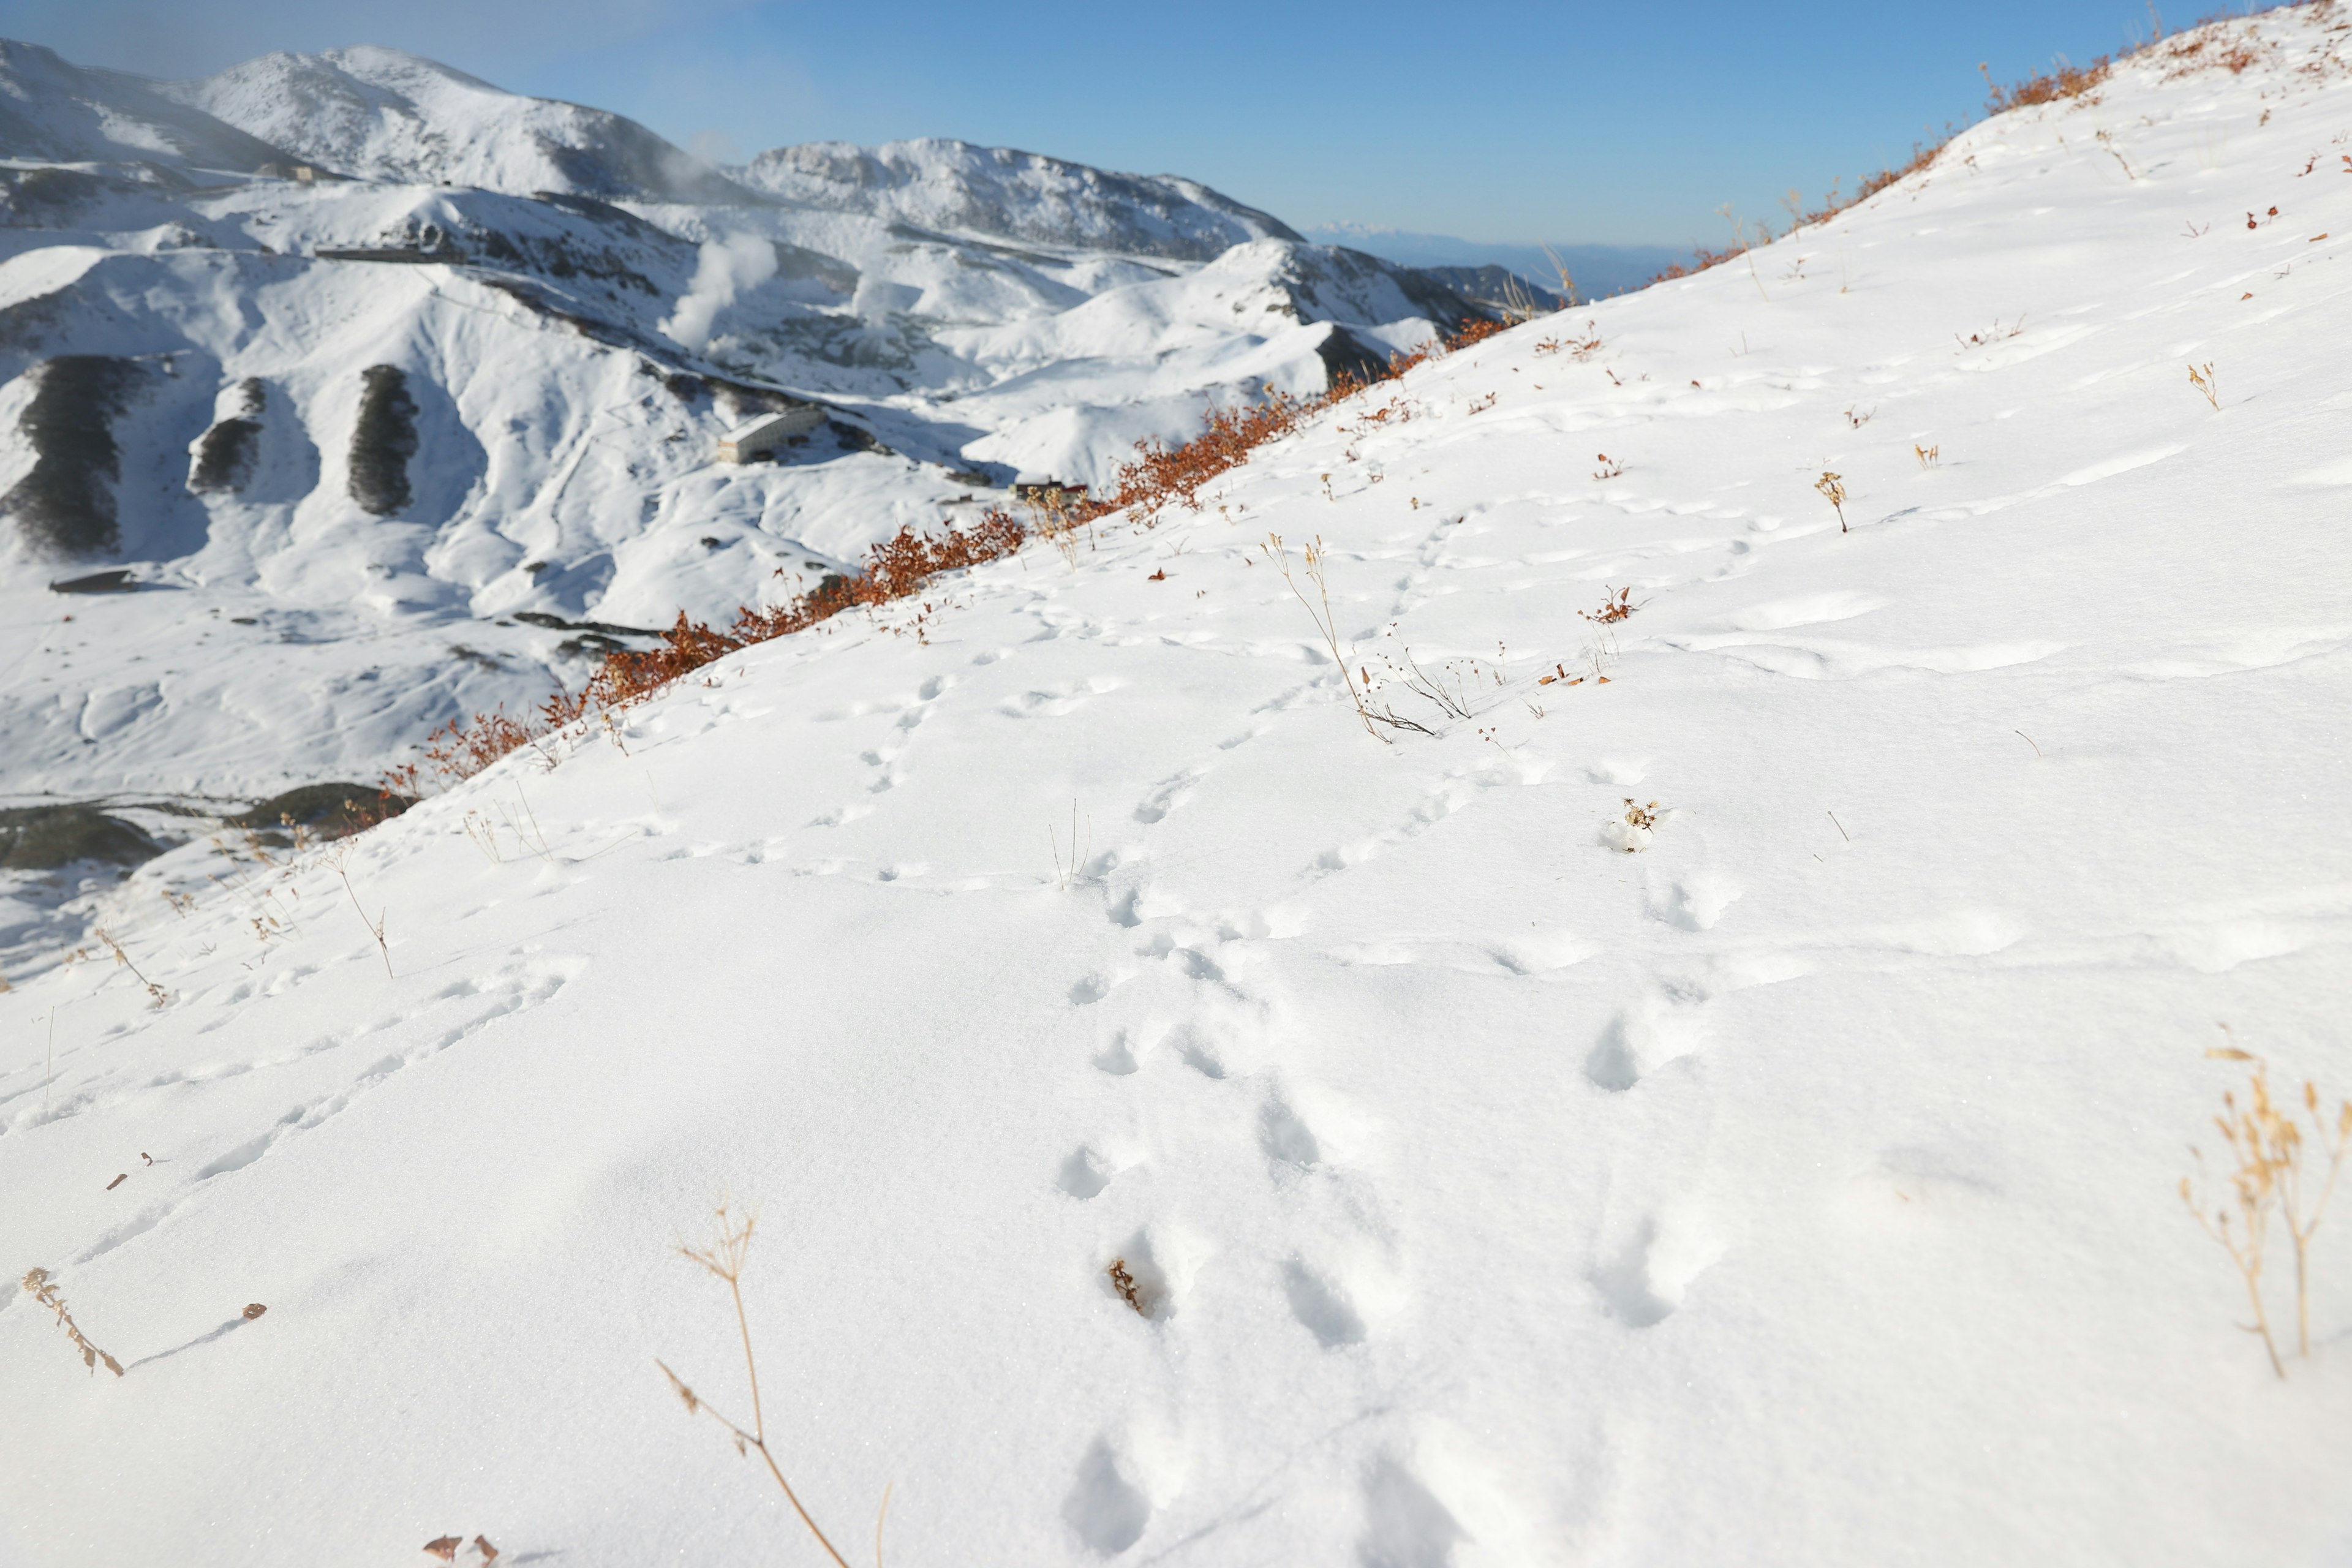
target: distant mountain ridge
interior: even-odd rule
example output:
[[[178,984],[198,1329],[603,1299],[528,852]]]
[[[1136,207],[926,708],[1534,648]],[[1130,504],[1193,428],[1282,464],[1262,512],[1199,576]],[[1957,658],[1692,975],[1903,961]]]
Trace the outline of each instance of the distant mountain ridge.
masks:
[[[1669,265],[1688,258],[1686,250],[1666,246],[1536,245],[1470,241],[1454,237],[1355,223],[1330,223],[1305,226],[1301,233],[1312,241],[1360,249],[1402,265],[1440,270],[1502,267],[1536,289],[1556,292],[1561,289],[1560,268],[1565,267],[1580,298],[1599,298],[1641,287]]]
[[[163,84],[121,73],[76,67],[42,46],[0,38],[0,156],[48,163],[156,163],[247,174],[285,158],[281,150],[201,110],[172,99]]]
[[[1298,242],[1303,237],[1278,220],[1189,179],[1111,173],[1037,154],[943,139],[891,142],[870,149],[840,142],[808,143],[766,151],[733,172],[742,184],[806,205],[893,218],[932,227],[983,233],[1024,241],[1208,261],[1234,245],[1269,238]]]

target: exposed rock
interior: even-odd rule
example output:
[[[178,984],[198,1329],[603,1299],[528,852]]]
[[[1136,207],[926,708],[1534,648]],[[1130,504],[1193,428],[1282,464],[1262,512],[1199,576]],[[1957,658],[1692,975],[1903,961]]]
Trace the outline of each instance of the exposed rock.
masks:
[[[325,839],[342,837],[388,816],[400,815],[416,803],[413,798],[386,794],[374,785],[329,782],[299,786],[263,801],[246,811],[225,819],[232,826],[260,830],[297,825]]]
[[[97,861],[123,866],[137,865],[162,853],[163,847],[134,825],[85,804],[0,808],[0,870],[53,870],[78,861]]]

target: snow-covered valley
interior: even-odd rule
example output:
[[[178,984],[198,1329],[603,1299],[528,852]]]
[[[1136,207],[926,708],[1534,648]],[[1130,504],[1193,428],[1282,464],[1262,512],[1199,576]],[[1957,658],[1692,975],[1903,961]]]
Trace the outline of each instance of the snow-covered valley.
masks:
[[[324,848],[231,834],[151,858],[88,905],[105,939],[0,993],[0,1190],[11,1276],[49,1269],[79,1327],[126,1369],[90,1372],[32,1293],[0,1301],[0,1556],[37,1565],[415,1562],[428,1540],[544,1563],[819,1560],[758,1460],[679,1404],[656,1357],[730,1415],[748,1416],[728,1291],[679,1256],[719,1199],[758,1207],[742,1282],[772,1453],[814,1518],[859,1561],[887,1485],[890,1563],[2337,1564],[2352,1562],[2352,1219],[2338,1212],[2311,1253],[2308,1352],[2275,1255],[2266,1284],[2285,1376],[2238,1327],[2249,1297],[2182,1208],[2242,1064],[2206,1052],[2259,1052],[2283,1093],[2352,1091],[2352,16],[2305,5],[2175,36],[2071,99],[2016,109],[1962,133],[1925,170],[1743,260],[1517,328],[1377,385],[1225,474],[1196,510],[1111,518],[1073,563],[1034,548],[733,657],[568,742],[524,750],[401,816]],[[77,279],[15,296],[93,322],[197,320],[283,267],[319,333],[381,329],[471,369],[442,428],[510,434],[467,481],[530,513],[540,534],[451,499],[454,521],[365,523],[380,555],[304,550],[358,521],[328,444],[310,499],[236,501],[199,549],[244,552],[251,608],[181,635],[250,654],[255,691],[300,701],[292,604],[388,671],[405,620],[497,605],[626,620],[697,604],[670,511],[600,523],[607,491],[641,500],[586,421],[706,442],[719,405],[679,402],[641,363],[474,273],[190,247],[95,251]],[[1051,413],[1091,383],[1073,345],[1167,332],[1171,404],[1304,373],[1302,319],[1246,352],[1184,313],[1237,297],[1260,249],[1307,265],[1277,235],[1062,309],[941,331],[959,363],[1035,354],[968,399]],[[796,383],[888,447],[722,478],[688,454],[642,477],[678,515],[936,517],[969,460],[921,443],[944,394]],[[364,389],[217,351],[123,418],[232,417],[220,387],[247,373],[306,410]],[[362,199],[436,203],[445,235],[496,193],[381,192],[354,180],[268,196],[268,222],[358,243]],[[699,246],[597,219],[667,315],[701,265]],[[762,524],[712,553],[845,561],[871,534]],[[97,664],[107,616],[208,589],[79,601],[36,640]],[[265,403],[254,482],[292,490],[303,449]],[[500,552],[610,574],[575,598],[538,598]],[[590,475],[553,501],[527,475],[576,461]],[[847,228],[883,220],[780,207],[773,221]],[[45,240],[0,268],[84,265]],[[538,383],[487,347],[530,336]]]

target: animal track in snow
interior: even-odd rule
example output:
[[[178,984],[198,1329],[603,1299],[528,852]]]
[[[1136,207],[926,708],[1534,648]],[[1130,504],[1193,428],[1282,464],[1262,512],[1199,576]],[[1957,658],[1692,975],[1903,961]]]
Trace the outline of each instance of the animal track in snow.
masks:
[[[1392,1457],[1383,1456],[1369,1469],[1364,1483],[1365,1535],[1357,1547],[1360,1568],[1447,1568],[1456,1545],[1469,1537],[1458,1521],[1412,1471]]]
[[[1633,1328],[1651,1328],[1671,1315],[1680,1307],[1692,1282],[1723,1255],[1723,1246],[1693,1216],[1652,1216],[1644,1219],[1620,1248],[1595,1267],[1589,1276],[1608,1312]]]
[[[1284,1100],[1277,1096],[1269,1098],[1261,1108],[1258,1120],[1258,1141],[1260,1149],[1270,1160],[1302,1170],[1313,1169],[1322,1159],[1321,1148],[1311,1129]]]
[[[1327,1350],[1361,1342],[1367,1335],[1366,1325],[1342,1289],[1309,1268],[1302,1260],[1294,1258],[1283,1266],[1283,1281],[1286,1299],[1296,1320]]]
[[[1124,1552],[1142,1537],[1151,1517],[1150,1504],[1141,1489],[1123,1475],[1107,1438],[1098,1436],[1079,1462],[1061,1511],[1064,1519],[1087,1547],[1106,1557]]]
[[[1664,898],[1653,898],[1648,908],[1652,917],[1685,931],[1696,932],[1713,929],[1726,910],[1741,896],[1742,889],[1729,879],[1713,871],[1698,871],[1676,879]]]
[[[1139,1065],[1131,1048],[1127,1030],[1121,1029],[1091,1058],[1092,1066],[1111,1076],[1129,1076],[1138,1071]]]
[[[1133,818],[1139,823],[1150,825],[1160,822],[1188,797],[1192,788],[1203,775],[1201,769],[1188,769],[1158,784],[1150,795],[1134,808]]]
[[[76,1258],[85,1263],[150,1230],[212,1181],[251,1167],[289,1137],[315,1128],[348,1109],[354,1100],[394,1073],[462,1042],[500,1018],[538,1006],[557,994],[581,967],[577,960],[531,961],[485,983],[461,981],[444,987],[416,1011],[396,1015],[346,1039],[334,1035],[302,1050],[227,1068],[198,1068],[186,1073],[157,1073],[146,1088],[184,1091],[209,1081],[241,1075],[254,1068],[280,1066],[379,1036],[425,1018],[437,1004],[487,997],[488,1002],[463,1021],[446,1024],[421,1036],[404,1048],[381,1055],[358,1072],[344,1089],[313,1098],[283,1112],[268,1127],[222,1150],[198,1166],[187,1186],[102,1234]]]
[[[1423,834],[1467,804],[1483,788],[1499,781],[1473,775],[1454,778],[1412,806],[1400,824],[1375,834],[1322,850],[1301,873],[1306,879],[1314,879],[1360,865]]]
[[[1096,1272],[1102,1290],[1115,1301],[1151,1321],[1163,1320],[1174,1311],[1178,1290],[1158,1255],[1149,1228],[1137,1230],[1115,1249],[1111,1257],[1104,1258]],[[1120,1264],[1135,1298],[1132,1303],[1128,1302],[1118,1281],[1108,1272],[1114,1258]]]
[[[1097,1196],[1109,1184],[1111,1174],[1095,1151],[1087,1147],[1082,1147],[1072,1152],[1063,1163],[1056,1175],[1056,1186],[1067,1195],[1084,1201]]]
[[[1114,678],[1097,676],[1054,689],[1034,689],[1011,697],[997,704],[999,712],[1015,718],[1066,716],[1096,697],[1119,689],[1125,682]]]
[[[1747,633],[1672,635],[1661,639],[1665,645],[1687,652],[1716,652],[1769,673],[1806,679],[1850,679],[1890,669],[1910,669],[1948,675],[1976,673],[2039,661],[2064,651],[2069,645],[2036,639],[1912,649],[1895,649],[1830,639],[1765,641]]]
[[[1430,964],[1474,973],[1532,976],[1579,963],[1598,951],[1591,943],[1570,932],[1536,931],[1525,936],[1483,940],[1452,940],[1390,938],[1339,944],[1328,951],[1336,961],[1352,965],[1375,966]]]
[[[1669,1062],[1697,1048],[1702,1034],[1697,1008],[1707,999],[1707,993],[1693,981],[1675,981],[1620,1009],[1605,1026],[1586,1058],[1583,1069],[1588,1081],[1612,1092],[1623,1092]]]

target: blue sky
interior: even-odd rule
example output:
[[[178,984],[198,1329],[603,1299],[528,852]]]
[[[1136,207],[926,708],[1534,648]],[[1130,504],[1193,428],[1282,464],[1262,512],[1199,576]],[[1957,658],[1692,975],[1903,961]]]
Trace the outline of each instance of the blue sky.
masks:
[[[1520,3],[1321,5],[1210,0],[1145,7],[1042,0],[877,5],[765,0],[8,0],[0,30],[89,63],[168,76],[198,75],[258,53],[373,41],[430,56],[513,89],[587,102],[631,115],[679,142],[733,156],[794,141],[942,135],[1024,148],[1122,170],[1189,174],[1299,226],[1342,220],[1511,242],[1720,243],[1719,204],[1778,221],[1780,194],[1794,186],[1811,196],[1906,153],[1913,141],[1980,111],[1980,59],[2006,80],[2045,68],[2059,53],[2081,62],[2148,32],[2145,0],[1981,0],[1956,5]]]

